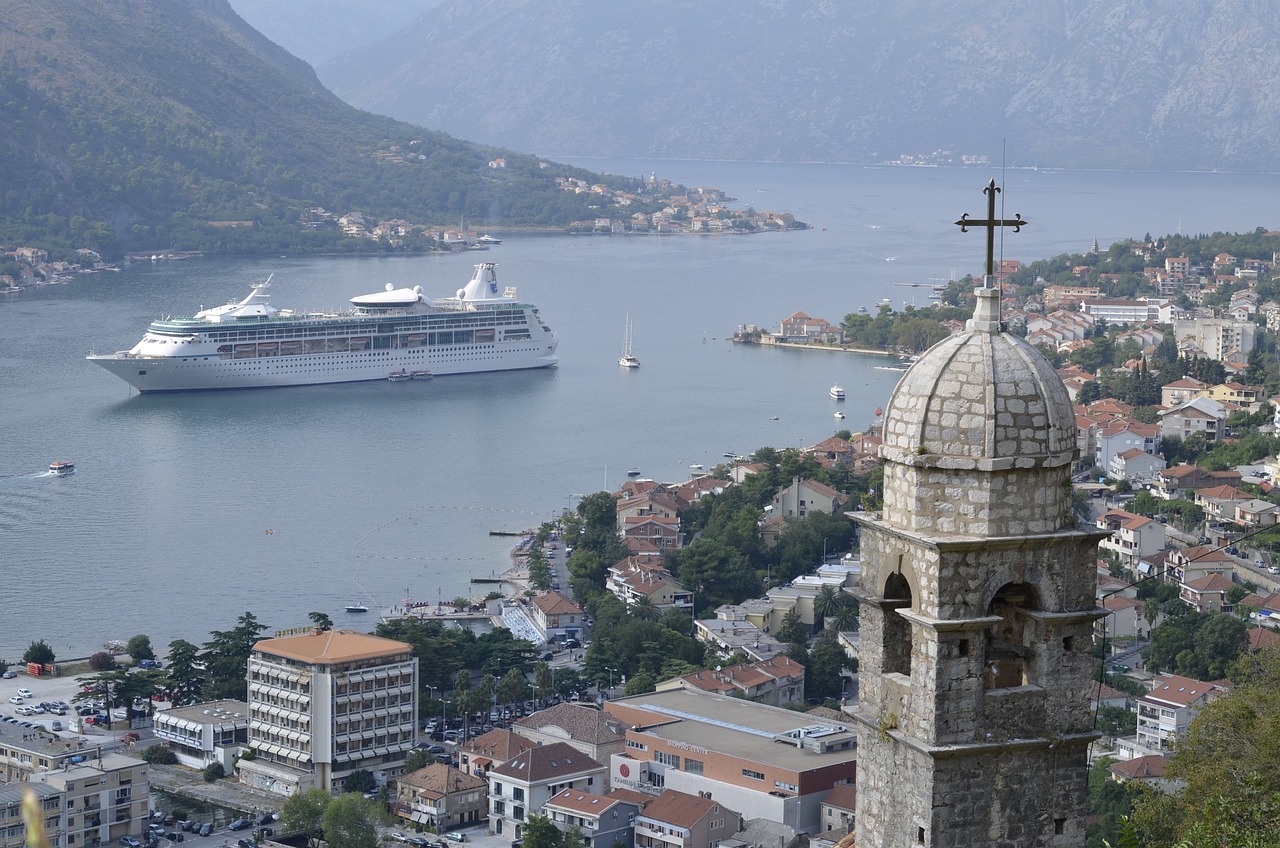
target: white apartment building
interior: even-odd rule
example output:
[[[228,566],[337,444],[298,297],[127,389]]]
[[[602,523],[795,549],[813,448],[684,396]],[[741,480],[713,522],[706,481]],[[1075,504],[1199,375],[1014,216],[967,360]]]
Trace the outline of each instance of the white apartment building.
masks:
[[[1255,346],[1257,325],[1251,322],[1224,318],[1196,318],[1187,320],[1176,319],[1172,322],[1176,341],[1180,346],[1185,342],[1190,341],[1210,358],[1222,362],[1229,353],[1236,352],[1246,356]]]
[[[63,830],[61,848],[84,848],[115,843],[124,835],[141,836],[146,827],[150,811],[149,765],[144,761],[117,754],[106,754],[78,763],[65,761],[62,768],[33,774],[30,779],[53,788],[62,794]]]
[[[238,772],[242,783],[286,795],[312,788],[337,791],[345,778],[356,770],[369,770],[381,784],[402,774],[404,761],[416,741],[418,664],[409,644],[348,630],[311,632],[260,641],[255,645],[248,664],[249,745],[257,756],[239,761]]]

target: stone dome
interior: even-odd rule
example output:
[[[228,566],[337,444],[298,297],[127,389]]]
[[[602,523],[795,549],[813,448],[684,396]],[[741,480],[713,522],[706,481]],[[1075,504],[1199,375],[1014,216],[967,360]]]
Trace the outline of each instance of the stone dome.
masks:
[[[945,339],[926,351],[904,376],[892,394],[885,412],[882,455],[886,460],[912,466],[985,471],[1059,467],[1071,464],[1077,448],[1074,412],[1066,388],[1046,359],[1023,339],[1002,331],[999,323],[999,290],[977,289],[978,304],[965,332]]]

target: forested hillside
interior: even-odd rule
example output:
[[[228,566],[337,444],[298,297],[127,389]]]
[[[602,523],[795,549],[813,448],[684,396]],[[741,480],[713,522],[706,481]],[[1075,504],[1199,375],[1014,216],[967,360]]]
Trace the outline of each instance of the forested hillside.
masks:
[[[554,177],[567,174],[598,180],[593,174],[568,168],[542,168],[536,158],[480,146],[353,109],[324,89],[308,66],[248,27],[223,0],[7,0],[0,11],[0,243],[89,246],[110,257],[124,249],[304,249],[322,238],[297,226],[299,214],[309,206],[431,223],[473,221],[487,224],[558,225],[586,215],[586,200],[555,188]],[[212,228],[208,221],[253,221],[252,228]],[[489,161],[503,157],[506,168],[489,168]]]

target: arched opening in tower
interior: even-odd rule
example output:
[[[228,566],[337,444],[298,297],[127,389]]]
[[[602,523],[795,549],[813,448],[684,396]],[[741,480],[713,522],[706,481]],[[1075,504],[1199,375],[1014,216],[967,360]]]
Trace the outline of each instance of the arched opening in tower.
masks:
[[[911,670],[912,636],[910,623],[906,618],[898,614],[898,609],[910,609],[912,602],[912,593],[908,580],[899,572],[892,572],[886,580],[883,593],[886,604],[886,614],[884,619],[883,646],[883,672],[888,673],[897,673],[910,676]]]
[[[1039,608],[1034,587],[1025,583],[1010,583],[1003,586],[994,596],[987,610],[987,616],[999,616],[1000,620],[986,631],[984,689],[1011,688],[1030,684],[1029,674],[1032,666],[1033,622],[1027,612]]]

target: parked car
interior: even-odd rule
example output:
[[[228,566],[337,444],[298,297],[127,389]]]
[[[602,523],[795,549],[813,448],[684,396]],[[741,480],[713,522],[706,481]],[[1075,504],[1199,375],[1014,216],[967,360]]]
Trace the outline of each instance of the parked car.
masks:
[[[119,844],[128,848],[141,848],[141,842],[137,839],[131,836],[126,836],[119,838]]]
[[[14,670],[8,668],[3,674],[3,679],[12,679],[16,678],[17,674]]]
[[[62,722],[58,720],[51,721],[50,729],[55,732],[65,730],[64,726]]]
[[[9,701],[11,704],[20,705],[24,704],[24,699],[17,695],[13,695],[15,696],[10,696]]]
[[[214,831],[214,826],[212,822],[210,822],[202,825],[199,830],[198,835],[204,837],[208,836]]]
[[[455,831],[453,832],[448,832],[445,837],[448,841],[460,843],[468,841],[466,835],[460,832]]]
[[[429,848],[431,842],[425,838],[418,836],[411,836],[413,837],[408,837],[407,842],[415,848]]]
[[[232,831],[237,831],[252,828],[254,823],[249,820],[241,818],[233,821],[228,825],[228,829]]]
[[[253,841],[244,838],[238,840],[237,844],[238,848],[257,848],[257,843]]]
[[[30,706],[24,705],[18,707],[15,711],[16,715],[27,716],[32,716],[36,714],[35,709]]]
[[[397,842],[406,843],[409,841],[409,837],[404,833],[397,831],[393,831],[390,835],[391,839]]]
[[[29,689],[23,688],[19,688],[17,691],[18,696],[25,698],[34,698],[33,693]]]
[[[130,731],[120,735],[119,741],[127,743],[140,741],[140,735],[136,732]]]

